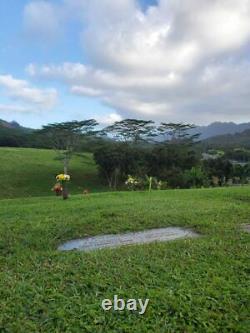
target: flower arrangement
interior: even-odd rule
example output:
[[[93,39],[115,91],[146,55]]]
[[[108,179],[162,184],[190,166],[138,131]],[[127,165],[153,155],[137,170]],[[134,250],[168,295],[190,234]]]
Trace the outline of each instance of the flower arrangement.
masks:
[[[57,182],[53,187],[51,190],[54,192],[55,192],[56,196],[58,196],[62,195],[63,188],[62,187],[61,183],[59,182]]]
[[[63,200],[68,199],[68,191],[66,183],[70,181],[70,176],[66,174],[60,174],[56,176],[56,180],[61,184],[62,190]]]
[[[125,184],[129,190],[144,190],[148,189],[149,192],[151,192],[151,190],[158,189],[156,190],[166,189],[167,187],[167,181],[158,180],[160,181],[158,181],[156,177],[148,176],[147,175],[143,177],[139,178],[129,175],[126,181],[125,180]]]
[[[56,176],[56,180],[59,181],[70,181],[70,176],[66,174],[60,174]]]
[[[140,183],[140,182],[137,178],[130,175],[128,175],[128,179],[125,182],[126,186],[127,184],[128,189],[133,190],[135,190],[138,186]]]

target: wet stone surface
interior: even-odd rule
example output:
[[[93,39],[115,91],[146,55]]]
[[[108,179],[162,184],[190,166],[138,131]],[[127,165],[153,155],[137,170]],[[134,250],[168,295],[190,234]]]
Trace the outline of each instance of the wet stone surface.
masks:
[[[88,251],[105,248],[112,248],[121,246],[125,245],[140,244],[148,243],[158,241],[162,242],[167,241],[184,238],[193,238],[199,236],[198,234],[191,230],[183,228],[177,227],[169,227],[167,228],[161,228],[129,233],[119,234],[103,235],[92,237],[80,239],[72,240],[65,243],[58,247],[58,250],[63,251],[77,250],[84,251]]]
[[[243,230],[249,233],[250,233],[250,224],[245,224],[247,225],[243,225],[242,228]]]

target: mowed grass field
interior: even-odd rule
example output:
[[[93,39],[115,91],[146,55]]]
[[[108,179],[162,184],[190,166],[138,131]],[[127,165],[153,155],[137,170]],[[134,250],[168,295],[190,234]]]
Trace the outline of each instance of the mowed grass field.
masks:
[[[240,332],[245,333],[250,331],[249,314],[250,285],[249,280],[249,245],[250,235],[242,230],[240,225],[250,223],[250,187],[239,188],[156,191],[151,193],[141,192],[97,193],[89,196],[75,195],[66,201],[55,197],[25,198],[0,201],[0,332],[17,333],[58,332],[78,333],[91,332],[120,333],[215,332]],[[116,249],[108,249],[85,253],[75,251],[67,252],[57,252],[58,245],[67,240],[92,235],[131,231],[168,226],[182,226],[189,227],[201,234],[199,238],[143,245],[127,246]],[[146,313],[141,316],[137,313],[125,312],[104,312],[101,307],[102,300],[106,298],[112,299],[116,295],[125,299],[133,298],[150,299]],[[34,177],[26,177],[27,182]],[[49,174],[49,170],[42,167]]]
[[[53,195],[51,189],[56,182],[55,177],[58,174],[63,172],[63,163],[58,159],[58,155],[52,150],[33,149],[23,148],[0,148],[0,182],[1,186],[0,195],[0,199],[4,198],[8,198],[49,195]],[[91,191],[101,191],[106,190],[105,186],[101,184],[98,178],[98,173],[97,168],[93,160],[92,154],[85,153],[74,156],[70,163],[69,170],[72,180],[70,184],[70,192],[73,194],[82,193],[85,188],[89,189]]]

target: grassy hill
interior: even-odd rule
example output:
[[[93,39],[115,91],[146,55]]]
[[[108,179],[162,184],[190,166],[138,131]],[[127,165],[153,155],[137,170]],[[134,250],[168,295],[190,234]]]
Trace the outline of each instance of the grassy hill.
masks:
[[[249,223],[250,209],[250,187],[242,188],[157,191],[152,193],[140,192],[99,193],[88,196],[73,196],[67,201],[54,197],[26,198],[0,201],[0,232],[1,236],[0,249],[0,331],[13,333],[90,332],[138,332],[143,333],[190,332],[249,332],[249,247],[250,235],[241,229],[242,224]],[[187,226],[202,234],[199,238],[133,246],[83,253],[74,251],[63,253],[57,251],[57,246],[64,241],[90,235],[113,233],[167,226]],[[101,307],[102,299],[111,298],[115,295],[125,298],[149,298],[150,302],[147,311],[143,316],[128,312],[104,312]],[[8,158],[9,166],[25,173],[25,167],[19,170],[20,159],[37,157],[36,152],[27,155],[7,150],[6,155],[16,156],[16,160]],[[47,169],[54,165],[54,172],[57,171],[57,163],[48,163],[39,167],[38,179],[45,170],[48,178],[53,171]],[[74,172],[80,172],[81,160],[75,160]],[[35,169],[43,160],[38,158],[36,162],[32,159],[32,164]],[[40,151],[40,155],[53,156],[52,152]],[[25,174],[25,180],[32,173],[27,161],[26,167],[30,173]],[[48,185],[39,184],[45,191],[51,180],[46,180]],[[35,192],[37,187],[33,184],[31,189]],[[89,156],[90,171],[93,165]]]
[[[1,185],[0,198],[8,198],[32,196],[53,195],[51,189],[55,182],[55,177],[57,174],[62,172],[62,162],[56,159],[58,154],[51,150],[44,150],[24,148],[0,148],[0,183]],[[93,191],[100,191],[105,190],[105,187],[100,184],[100,180],[98,178],[97,169],[91,154],[81,154],[73,158],[70,164],[70,170],[69,172],[72,177],[70,185],[71,194],[82,193],[83,189],[87,188]]]

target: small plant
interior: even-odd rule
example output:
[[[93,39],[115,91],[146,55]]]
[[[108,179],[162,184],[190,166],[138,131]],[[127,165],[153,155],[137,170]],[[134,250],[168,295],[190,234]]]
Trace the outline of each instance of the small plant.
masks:
[[[163,180],[159,180],[159,181],[155,178],[154,188],[158,190],[166,190],[168,187],[168,182]]]
[[[167,188],[168,186],[167,181],[158,180],[160,181],[158,181],[156,177],[148,176],[147,175],[142,178],[140,178],[129,175],[128,178],[125,183],[127,186],[129,190],[147,190],[150,192],[153,190],[162,190]]]
[[[128,175],[128,178],[125,183],[129,190],[133,190],[132,191],[137,189],[140,185],[140,180],[137,178],[130,175]]]
[[[84,189],[83,194],[84,195],[89,195],[90,193],[89,189]]]
[[[147,176],[146,174],[146,185],[148,189],[148,190],[150,193],[152,189],[152,185],[153,186],[155,182],[155,178],[151,176]]]
[[[148,187],[149,193],[152,189],[163,190],[161,189],[166,189],[167,187],[167,182],[165,181],[159,180],[155,177],[149,176],[151,177],[147,176],[146,177],[146,186]]]

